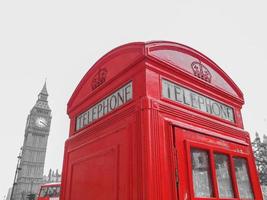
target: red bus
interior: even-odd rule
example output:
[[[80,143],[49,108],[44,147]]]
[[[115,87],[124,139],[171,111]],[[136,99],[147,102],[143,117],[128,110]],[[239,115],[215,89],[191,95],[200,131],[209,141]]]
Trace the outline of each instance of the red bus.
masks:
[[[39,194],[37,200],[59,200],[60,192],[60,187],[61,187],[60,183],[49,183],[45,184],[41,186]]]

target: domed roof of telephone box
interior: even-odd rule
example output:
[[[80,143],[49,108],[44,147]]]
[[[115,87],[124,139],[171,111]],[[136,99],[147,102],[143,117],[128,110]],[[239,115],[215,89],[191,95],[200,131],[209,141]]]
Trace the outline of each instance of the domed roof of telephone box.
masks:
[[[204,81],[223,92],[228,94],[239,101],[243,104],[243,95],[241,91],[233,81],[219,66],[206,56],[194,49],[182,44],[166,41],[153,41],[149,42],[138,42],[130,43],[117,47],[106,54],[95,63],[84,76],[73,93],[68,103],[68,111],[80,103],[81,100],[92,93],[97,86],[104,80],[106,84],[114,77],[123,71],[127,68],[132,67],[138,62],[146,58],[154,60],[163,64],[168,65]],[[105,86],[105,83],[100,87]]]

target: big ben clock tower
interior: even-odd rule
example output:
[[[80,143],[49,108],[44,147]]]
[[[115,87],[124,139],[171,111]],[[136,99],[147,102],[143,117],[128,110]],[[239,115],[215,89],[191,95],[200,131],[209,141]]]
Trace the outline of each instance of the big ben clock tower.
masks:
[[[26,200],[26,196],[31,193],[37,194],[40,186],[43,181],[43,174],[45,158],[46,154],[47,142],[49,134],[51,121],[51,110],[48,104],[48,94],[46,86],[46,82],[38,96],[36,103],[31,110],[28,116],[25,131],[24,139],[19,167],[16,183],[14,187],[13,197],[12,200]]]

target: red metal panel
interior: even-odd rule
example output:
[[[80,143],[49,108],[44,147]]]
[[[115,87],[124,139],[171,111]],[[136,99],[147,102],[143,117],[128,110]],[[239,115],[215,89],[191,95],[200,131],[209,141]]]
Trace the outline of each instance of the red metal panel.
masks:
[[[101,200],[112,199],[117,199],[117,186],[118,168],[117,164],[118,160],[118,147],[114,147],[103,151],[95,153],[96,154],[89,153],[88,157],[82,159],[72,164],[72,175],[71,173],[72,181],[71,188],[70,199],[97,199]],[[84,175],[85,170],[87,173],[85,177],[85,173]]]

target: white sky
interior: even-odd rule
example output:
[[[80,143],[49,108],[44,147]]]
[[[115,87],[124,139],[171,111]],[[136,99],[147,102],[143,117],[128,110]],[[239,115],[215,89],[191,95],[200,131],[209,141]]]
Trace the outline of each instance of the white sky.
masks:
[[[66,112],[66,105],[69,98],[82,77],[95,62],[108,51],[122,44],[135,41],[166,40],[182,43],[192,47],[205,54],[219,65],[236,83],[244,93],[246,103],[243,109],[243,116],[245,127],[254,136],[256,130],[262,135],[267,133],[267,96],[266,92],[267,80],[267,26],[266,0],[253,1],[247,0],[226,0],[222,1],[206,0],[188,0],[158,1],[128,1],[124,0],[118,1],[79,1],[57,1],[53,0],[41,1],[32,1],[28,0],[20,1],[11,1],[0,0],[0,89],[1,93],[0,104],[1,108],[0,123],[1,127],[0,152],[0,200],[2,200],[8,189],[12,185],[19,149],[22,145],[27,115],[34,104],[46,78],[49,95],[49,104],[52,109],[53,116],[45,167],[46,174],[50,168],[61,170],[64,142],[68,134],[69,121]]]

